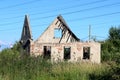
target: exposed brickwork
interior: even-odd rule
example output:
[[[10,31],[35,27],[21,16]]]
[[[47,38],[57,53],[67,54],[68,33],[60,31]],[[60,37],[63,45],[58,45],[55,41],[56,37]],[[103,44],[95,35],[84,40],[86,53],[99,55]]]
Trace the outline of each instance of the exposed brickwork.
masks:
[[[31,49],[33,49],[31,53],[34,53],[35,56],[39,55],[43,55],[44,51],[43,47],[46,46],[51,46],[51,60],[54,61],[63,61],[64,59],[64,47],[71,47],[70,59],[67,61],[74,61],[75,63],[75,61],[79,62],[84,60],[83,57],[83,47],[90,47],[90,57],[89,61],[93,62],[94,63],[100,63],[100,44],[95,42],[86,43],[88,42],[85,43],[79,42],[76,43],[60,43],[62,44],[56,43],[50,43],[52,44],[48,43],[50,44],[44,43],[46,44],[41,43],[33,44],[35,45],[34,48]]]
[[[48,55],[49,55],[52,62],[57,62],[67,60],[70,62],[76,62],[89,61],[95,63],[100,63],[101,59],[100,55],[101,57],[100,51],[101,53],[101,48],[100,43],[94,42],[80,42],[78,38],[75,35],[70,29],[67,25],[63,18],[60,16],[58,16],[52,23],[44,32],[39,38],[35,41],[30,40],[30,45],[27,46],[30,46],[30,55],[38,56],[39,55],[43,55],[44,57]],[[56,29],[61,30],[62,35],[61,36],[60,38],[55,38],[54,31]],[[25,35],[25,39],[29,40],[30,39],[26,36],[29,34]],[[25,30],[25,31],[29,31],[30,32],[29,30]],[[84,48],[86,49],[84,52]],[[24,39],[23,37],[22,39]],[[28,27],[29,29],[29,26]]]

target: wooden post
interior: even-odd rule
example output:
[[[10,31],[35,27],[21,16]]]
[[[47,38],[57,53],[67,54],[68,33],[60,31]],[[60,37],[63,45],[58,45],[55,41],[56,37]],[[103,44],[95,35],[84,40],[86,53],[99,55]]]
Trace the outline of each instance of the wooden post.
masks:
[[[89,41],[90,43],[91,35],[91,25],[89,25]]]

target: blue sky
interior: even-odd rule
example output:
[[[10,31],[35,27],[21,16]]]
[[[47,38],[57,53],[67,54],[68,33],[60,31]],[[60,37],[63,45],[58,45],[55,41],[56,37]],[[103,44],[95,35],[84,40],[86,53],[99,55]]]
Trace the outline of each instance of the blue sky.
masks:
[[[119,26],[120,22],[120,1],[118,0],[1,0],[0,3],[0,44],[4,43],[5,44],[12,44],[16,41],[19,41],[21,36],[22,29],[24,20],[24,17],[26,14],[29,15],[30,22],[33,38],[35,41],[41,34],[59,14],[61,14],[69,26],[70,28],[80,39],[85,41],[88,40],[88,33],[89,25],[91,25],[91,35],[92,37],[96,37],[97,40],[105,40],[108,36],[108,32],[110,27],[113,26]]]

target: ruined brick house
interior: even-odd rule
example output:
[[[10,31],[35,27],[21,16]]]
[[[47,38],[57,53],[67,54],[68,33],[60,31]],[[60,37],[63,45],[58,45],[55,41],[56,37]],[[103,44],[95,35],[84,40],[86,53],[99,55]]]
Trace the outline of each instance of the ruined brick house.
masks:
[[[96,42],[81,42],[79,38],[74,34],[68,26],[65,21],[62,17],[63,16],[58,16],[49,26],[41,35],[37,40],[33,41],[31,33],[30,26],[28,18],[28,16],[25,16],[24,25],[23,24],[23,29],[20,42],[22,46],[22,47],[26,52],[26,54],[28,54],[36,56],[41,55],[45,58],[51,59],[51,61],[62,61],[67,60],[72,62],[76,62],[87,61],[95,63],[100,63],[101,60],[100,55],[101,48],[100,47],[100,43]]]

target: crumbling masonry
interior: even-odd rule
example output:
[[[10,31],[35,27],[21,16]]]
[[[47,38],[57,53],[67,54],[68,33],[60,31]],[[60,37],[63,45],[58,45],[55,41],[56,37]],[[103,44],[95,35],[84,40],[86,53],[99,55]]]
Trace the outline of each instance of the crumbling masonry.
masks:
[[[22,47],[26,52],[26,54],[37,56],[40,55],[44,57],[45,58],[49,59],[54,62],[63,61],[65,60],[73,62],[79,62],[86,61],[96,63],[100,63],[101,59],[100,55],[101,49],[100,43],[96,42],[81,42],[77,37],[70,29],[63,18],[61,17],[63,16],[58,16],[49,26],[36,41],[33,41],[32,37],[29,22],[28,17],[26,14],[24,22],[23,29],[20,42],[22,46]]]

